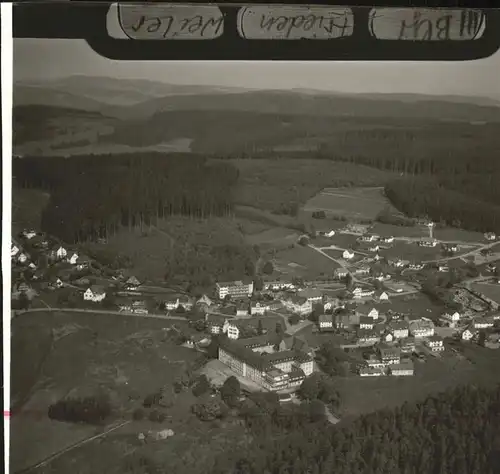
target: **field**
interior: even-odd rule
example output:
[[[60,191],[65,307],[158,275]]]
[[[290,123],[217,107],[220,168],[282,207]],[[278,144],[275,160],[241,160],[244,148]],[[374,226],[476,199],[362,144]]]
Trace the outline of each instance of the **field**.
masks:
[[[323,190],[318,194],[307,201],[303,208],[305,212],[323,211],[328,215],[344,216],[349,218],[360,219],[374,220],[381,211],[390,206],[389,201],[382,195],[383,188],[377,187],[357,187],[353,188],[347,187],[330,188],[330,187]]]
[[[13,400],[21,400],[23,393],[32,385],[28,400],[12,418],[11,431],[11,465],[14,471],[32,464],[65,447],[96,433],[96,428],[80,425],[71,425],[49,420],[46,415],[49,404],[65,396],[84,396],[103,392],[109,395],[113,403],[115,419],[130,420],[132,411],[141,405],[144,397],[164,387],[173,408],[167,410],[167,421],[161,424],[144,421],[131,423],[98,442],[92,442],[60,457],[39,472],[117,473],[127,471],[124,463],[139,456],[158,457],[176,473],[201,473],[200,463],[210,462],[211,456],[225,445],[227,437],[221,437],[222,431],[199,421],[189,411],[196,399],[188,392],[177,396],[170,390],[175,377],[182,374],[200,355],[192,350],[175,345],[169,339],[167,331],[168,322],[147,319],[85,314],[38,313],[13,320],[12,361],[12,384]],[[137,440],[138,433],[169,428],[176,433],[168,442],[151,443],[143,446]],[[191,456],[192,447],[197,445],[197,457]],[[34,363],[43,356],[43,364],[40,368]],[[49,347],[49,351],[44,354],[38,347]]]
[[[343,406],[340,412],[341,416],[353,416],[374,411],[380,409],[399,406],[406,402],[418,401],[424,399],[428,396],[469,382],[487,385],[498,383],[500,379],[500,372],[496,369],[500,360],[500,351],[494,351],[471,346],[464,354],[471,360],[461,360],[449,352],[445,354],[440,358],[429,357],[426,363],[415,362],[415,375],[411,377],[359,377],[355,376],[335,379],[343,400]]]
[[[399,312],[408,314],[410,319],[418,319],[422,317],[426,317],[432,319],[436,319],[441,315],[444,310],[442,306],[432,302],[428,297],[420,293],[416,293],[411,295],[399,296],[395,295],[390,298],[390,305],[384,306],[382,307],[388,307],[395,312]]]
[[[293,203],[303,204],[324,188],[346,186],[382,186],[391,175],[386,172],[363,166],[346,163],[340,163],[324,160],[292,159],[255,159],[251,160],[241,159],[235,159],[230,162],[240,170],[240,178],[236,198],[238,204],[246,205],[269,210],[279,210],[281,206]]]
[[[500,284],[476,283],[472,283],[471,288],[475,291],[477,291],[498,304],[500,304]]]
[[[435,248],[429,247],[422,247],[413,242],[396,242],[393,246],[386,249],[380,249],[380,255],[386,258],[391,259],[401,258],[402,259],[412,261],[423,261],[439,259],[444,257],[441,247],[438,244]]]
[[[290,278],[295,277],[314,278],[324,274],[331,275],[338,266],[337,264],[309,247],[303,247],[297,244],[294,248],[276,252],[275,258],[275,269],[276,277],[281,275]]]

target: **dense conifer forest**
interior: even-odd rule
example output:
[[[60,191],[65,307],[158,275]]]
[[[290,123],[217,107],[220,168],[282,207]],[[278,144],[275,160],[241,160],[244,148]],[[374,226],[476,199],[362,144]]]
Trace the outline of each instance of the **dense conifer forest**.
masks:
[[[82,156],[69,159],[52,157],[35,158],[27,157],[13,160],[13,175],[20,186],[44,189],[50,191],[51,197],[42,217],[42,229],[70,243],[109,237],[122,226],[134,227],[151,224],[155,219],[175,215],[198,217],[223,216],[231,214],[233,187],[238,178],[238,170],[228,163],[207,163],[206,159],[198,156],[182,157],[153,153],[139,155]]]
[[[267,404],[260,401],[258,410],[249,410],[245,416],[254,437],[249,449],[226,454],[218,460],[211,474],[325,474],[494,474],[500,472],[500,386],[493,389],[465,386],[431,397],[420,403],[405,403],[402,407],[392,410],[385,410],[363,416],[342,427],[331,425],[313,409],[312,404],[304,404],[300,407],[282,406],[272,399],[271,393]]]

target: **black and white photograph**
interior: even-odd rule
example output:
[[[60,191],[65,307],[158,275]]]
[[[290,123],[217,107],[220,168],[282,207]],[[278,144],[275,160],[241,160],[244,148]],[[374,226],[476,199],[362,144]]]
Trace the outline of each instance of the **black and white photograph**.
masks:
[[[13,38],[11,303],[10,466],[11,473],[56,474],[499,474],[500,461],[500,52],[474,61],[148,61],[107,59],[94,51],[84,39]],[[252,36],[280,34],[276,41],[293,41],[293,34],[305,37],[297,22],[265,17],[258,7],[249,7],[237,18],[251,46]],[[161,40],[159,22],[115,13],[107,21],[116,38]],[[216,38],[223,22],[215,15],[196,27],[186,20],[164,21],[163,40],[203,41],[203,34]],[[317,21],[310,31],[311,42],[348,35],[352,28],[347,13],[342,33]],[[463,39],[457,25],[451,38],[466,44],[485,32],[480,16]],[[442,25],[423,35],[423,41],[441,41]],[[372,27],[379,36],[385,25]]]

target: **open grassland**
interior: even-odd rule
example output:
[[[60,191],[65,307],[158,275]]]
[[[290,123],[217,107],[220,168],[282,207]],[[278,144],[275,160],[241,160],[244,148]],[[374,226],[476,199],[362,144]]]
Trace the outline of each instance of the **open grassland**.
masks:
[[[334,188],[330,187],[324,189],[318,194],[305,203],[303,210],[307,212],[322,211],[328,214],[347,217],[345,218],[374,220],[383,209],[390,208],[395,214],[397,211],[391,207],[389,201],[383,196],[383,187],[342,187]]]
[[[167,409],[167,420],[160,424],[147,421],[134,422],[115,432],[106,439],[89,443],[62,456],[38,472],[74,472],[91,474],[95,472],[128,472],[124,463],[141,456],[159,458],[175,472],[183,473],[200,472],[201,455],[210,462],[210,449],[216,450],[224,449],[226,437],[220,427],[201,423],[189,411],[196,399],[189,392],[176,396],[171,389],[173,381],[198,359],[200,354],[190,349],[174,345],[168,334],[169,321],[103,315],[60,313],[37,313],[19,317],[13,321],[12,356],[12,384],[13,400],[22,398],[23,393],[29,392],[26,403],[15,412],[11,426],[11,464],[14,471],[37,462],[62,449],[99,432],[102,428],[56,422],[47,418],[48,405],[66,396],[74,397],[106,393],[112,401],[114,420],[130,420],[132,411],[142,405],[144,397],[164,387],[171,407]],[[167,441],[143,445],[136,440],[138,433],[169,428],[177,435]],[[191,455],[194,446],[197,446],[196,457]],[[41,352],[40,347],[50,348]]]
[[[335,378],[338,388],[342,395],[343,405],[341,412],[341,416],[354,416],[375,411],[379,409],[401,406],[405,402],[412,402],[424,399],[431,395],[463,384],[472,383],[483,385],[492,385],[500,381],[500,371],[496,370],[500,361],[500,351],[491,350],[471,347],[465,360],[459,358],[449,352],[444,354],[439,359],[429,356],[427,362],[423,363],[415,362],[415,375],[406,377],[363,377],[355,376],[344,378]]]
[[[472,289],[500,305],[500,284],[494,283],[495,284],[485,283],[473,283],[471,286]]]
[[[363,166],[324,160],[304,159],[237,159],[229,161],[240,170],[240,180],[236,196],[237,203],[250,206],[254,206],[261,209],[278,210],[283,206],[292,203],[303,204],[325,187],[356,186],[382,186],[391,175],[386,172]]]

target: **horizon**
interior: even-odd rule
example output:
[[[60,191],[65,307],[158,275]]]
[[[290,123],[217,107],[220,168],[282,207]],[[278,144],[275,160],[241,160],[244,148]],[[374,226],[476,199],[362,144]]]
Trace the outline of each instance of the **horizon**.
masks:
[[[500,51],[488,58],[474,61],[460,62],[367,62],[360,61],[330,62],[313,62],[187,61],[154,62],[150,61],[113,61],[100,56],[91,49],[84,40],[24,39],[14,39],[14,82],[52,80],[58,80],[75,75],[119,79],[147,80],[164,84],[254,89],[261,90],[286,90],[301,89],[342,94],[404,94],[473,97],[500,100],[500,84],[497,80],[497,72],[500,68]]]

